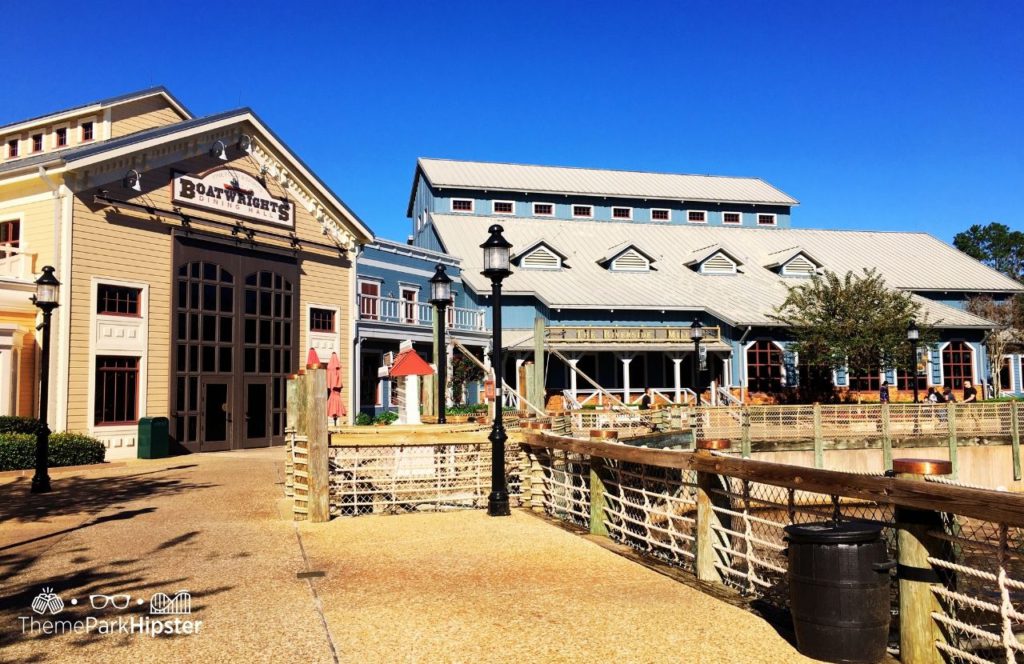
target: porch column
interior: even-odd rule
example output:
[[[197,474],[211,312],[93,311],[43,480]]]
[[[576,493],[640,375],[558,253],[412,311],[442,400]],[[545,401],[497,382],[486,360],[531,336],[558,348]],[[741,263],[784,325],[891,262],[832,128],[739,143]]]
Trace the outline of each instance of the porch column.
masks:
[[[569,374],[570,392],[573,399],[578,401],[577,386],[577,367],[579,360],[578,358],[569,358],[570,369]]]
[[[681,398],[682,394],[681,389],[681,367],[682,357],[672,357],[673,366],[674,388],[674,399],[676,404],[681,403],[682,399]]]
[[[520,377],[520,370],[525,360],[520,357],[515,359],[515,392],[519,395],[523,395]]]
[[[623,402],[628,405],[629,404],[630,382],[630,364],[633,358],[631,357],[620,357],[623,365]]]

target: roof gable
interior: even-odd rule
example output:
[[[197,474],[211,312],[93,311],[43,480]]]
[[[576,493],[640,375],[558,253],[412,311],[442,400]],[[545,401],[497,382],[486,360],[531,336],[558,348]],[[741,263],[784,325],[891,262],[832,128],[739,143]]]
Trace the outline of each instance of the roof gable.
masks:
[[[399,353],[395,359],[389,370],[390,376],[395,377],[400,377],[414,375],[418,376],[433,375],[434,371],[428,363],[424,360],[412,349],[407,349]]]
[[[734,273],[742,271],[741,266],[745,264],[738,252],[720,243],[716,243],[694,250],[683,264],[684,265],[702,273]],[[704,268],[710,265],[710,269]]]
[[[103,99],[22,120],[17,121],[0,126],[0,134],[11,133],[21,131],[29,127],[45,123],[55,122],[67,116],[77,116],[153,96],[161,96],[176,111],[185,119],[193,119],[193,114],[172,94],[163,86],[154,87]]]
[[[784,276],[811,276],[819,271],[823,267],[823,263],[802,247],[797,246],[774,252],[770,256],[773,260],[764,266],[767,269],[772,270]]]
[[[567,257],[544,240],[539,240],[512,257],[511,262],[525,269],[561,269]]]

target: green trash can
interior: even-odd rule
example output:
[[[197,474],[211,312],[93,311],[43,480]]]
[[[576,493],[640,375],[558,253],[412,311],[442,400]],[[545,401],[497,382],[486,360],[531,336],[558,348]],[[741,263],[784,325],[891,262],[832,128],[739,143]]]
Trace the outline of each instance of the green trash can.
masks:
[[[138,444],[138,458],[149,459],[164,458],[169,456],[169,422],[167,417],[145,417],[139,419]]]

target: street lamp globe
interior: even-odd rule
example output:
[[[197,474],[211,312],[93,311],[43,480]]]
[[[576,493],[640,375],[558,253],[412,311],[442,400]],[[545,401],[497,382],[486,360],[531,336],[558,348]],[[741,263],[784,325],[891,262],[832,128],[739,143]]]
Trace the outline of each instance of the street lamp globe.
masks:
[[[431,294],[430,303],[439,306],[450,303],[452,298],[451,289],[452,280],[447,276],[445,265],[437,264],[435,273],[430,280],[431,288]]]
[[[41,308],[56,305],[58,301],[60,283],[54,274],[54,267],[45,265],[42,269],[42,273],[36,281],[36,292],[33,298],[33,302]]]
[[[919,340],[919,330],[917,325],[914,320],[910,320],[907,329],[907,339],[912,342],[915,342]]]
[[[699,320],[694,320],[691,325],[691,338],[694,340],[699,340],[703,338],[703,326]]]
[[[503,229],[501,225],[495,224],[489,227],[490,237],[480,246],[483,250],[483,275],[491,279],[502,279],[510,274],[510,252],[512,245],[502,235]]]

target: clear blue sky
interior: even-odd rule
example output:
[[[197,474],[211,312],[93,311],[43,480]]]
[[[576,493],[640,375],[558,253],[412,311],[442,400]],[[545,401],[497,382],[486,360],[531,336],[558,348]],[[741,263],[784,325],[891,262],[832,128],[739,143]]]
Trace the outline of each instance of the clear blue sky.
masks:
[[[1016,2],[592,2],[437,3],[433,2],[320,3],[314,10],[283,2],[48,3],[43,13],[30,2],[4,2],[4,45],[0,68],[0,124],[156,84],[164,84],[198,115],[249,105],[381,236],[402,240],[409,231],[405,211],[416,156],[762,177],[800,200],[793,223],[802,227],[926,230],[946,240],[971,224],[996,220],[1024,230],[1024,3]]]

